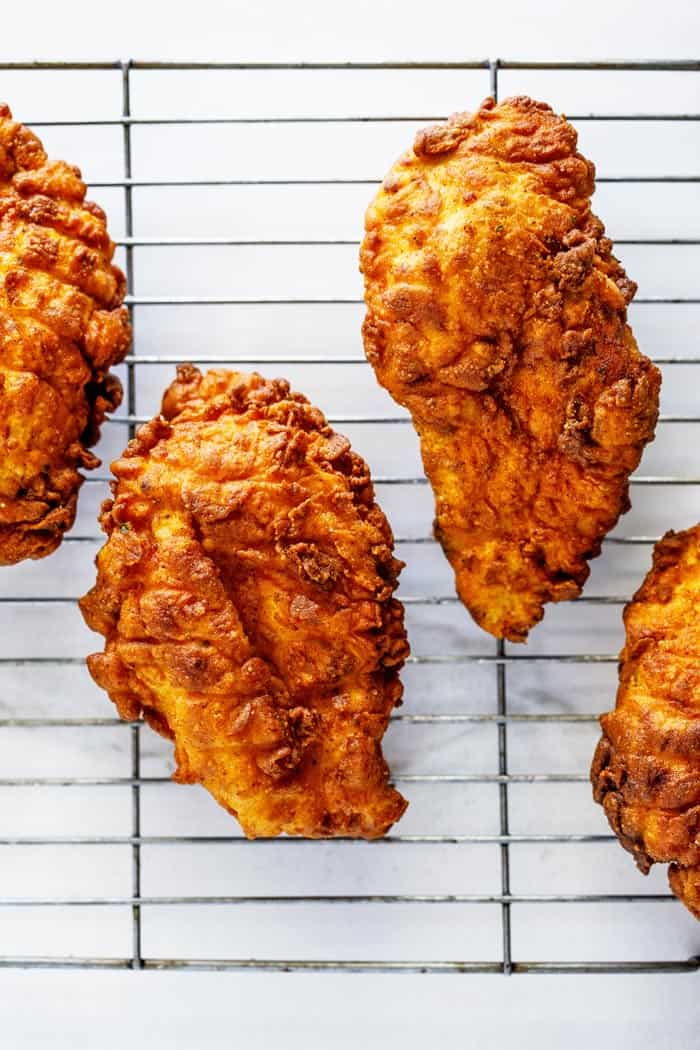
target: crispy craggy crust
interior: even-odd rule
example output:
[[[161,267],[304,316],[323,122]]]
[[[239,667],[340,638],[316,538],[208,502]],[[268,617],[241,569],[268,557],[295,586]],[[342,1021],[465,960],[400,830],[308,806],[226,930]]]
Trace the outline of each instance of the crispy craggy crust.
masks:
[[[98,206],[84,200],[85,188],[77,168],[49,160],[35,134],[14,120],[8,107],[0,104],[0,565],[13,564],[25,558],[39,558],[53,552],[74,520],[78,490],[83,480],[77,468],[99,466],[99,460],[87,449],[97,441],[104,415],[121,403],[121,385],[107,369],[124,357],[131,338],[126,308],[122,307],[126,284],[122,272],[110,262],[115,248],[107,234],[105,216]]]
[[[407,802],[388,784],[389,772],[381,751],[381,738],[403,691],[398,675],[408,652],[401,604],[392,597],[402,564],[393,557],[393,537],[387,521],[375,500],[367,465],[311,404],[284,381],[225,371],[201,372],[186,365],[164,395],[162,415],[144,426],[112,467],[114,500],[104,503],[101,521],[109,539],[97,557],[98,582],[80,604],[88,625],[106,637],[105,652],[89,657],[89,670],[127,720],[143,714],[155,729],[174,740],[178,781],[202,783],[240,822],[248,837],[278,835],[379,837],[402,815]]]
[[[421,440],[423,462],[436,496],[436,533],[455,572],[458,593],[478,624],[496,636],[520,642],[543,615],[543,603],[576,597],[588,575],[587,559],[598,555],[602,539],[628,507],[628,478],[653,434],[658,411],[659,371],[639,352],[626,319],[626,307],[636,289],[612,254],[612,245],[590,207],[595,167],[576,151],[577,132],[545,104],[518,96],[497,105],[489,98],[475,114],[464,113],[418,134],[414,147],[394,165],[366,214],[366,233],[361,251],[367,309],[363,330],[366,353],[380,381],[411,413]]]
[[[620,657],[620,682],[614,711],[601,717],[603,735],[593,759],[591,775],[595,800],[603,805],[611,827],[645,874],[654,862],[668,862],[670,887],[694,914],[700,919],[700,622],[697,611],[700,600],[700,525],[680,533],[670,532],[655,546],[652,569],[624,612],[626,643]]]

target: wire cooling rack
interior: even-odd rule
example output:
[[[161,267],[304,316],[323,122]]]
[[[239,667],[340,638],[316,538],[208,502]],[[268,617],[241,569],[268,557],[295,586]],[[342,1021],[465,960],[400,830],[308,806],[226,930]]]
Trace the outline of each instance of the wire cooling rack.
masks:
[[[380,500],[390,514],[407,567],[402,588],[413,652],[406,673],[407,700],[384,740],[396,781],[412,801],[407,817],[380,843],[244,841],[232,821],[199,789],[170,785],[167,749],[139,724],[120,724],[86,678],[84,655],[98,645],[81,626],[75,603],[99,543],[94,516],[108,477],[87,478],[77,525],[52,560],[5,571],[0,589],[0,967],[535,973],[689,972],[700,968],[697,926],[667,891],[662,871],[645,883],[616,844],[588,793],[587,768],[597,734],[597,714],[613,705],[621,606],[646,571],[656,533],[692,521],[700,479],[692,464],[697,323],[698,149],[700,62],[539,62],[482,60],[459,63],[214,64],[137,62],[1,65],[7,96],[18,118],[36,127],[53,155],[73,159],[66,136],[73,135],[93,195],[106,206],[128,278],[136,341],[124,368],[125,406],[106,427],[100,451],[107,462],[154,409],[177,361],[249,367],[291,375],[370,460]],[[361,290],[353,286],[363,207],[396,154],[413,140],[413,127],[499,94],[538,93],[561,109],[569,97],[585,150],[599,163],[599,209],[632,275],[643,279],[630,314],[645,351],[664,367],[667,398],[657,440],[632,484],[634,509],[607,542],[583,597],[550,611],[526,648],[495,642],[474,627],[452,594],[451,577],[429,534],[431,500],[407,418],[377,389],[360,348]],[[34,81],[48,77],[52,118],[16,105],[15,88],[33,99]],[[74,85],[64,113],[52,102],[64,76]],[[233,293],[214,281],[222,270],[238,274]],[[117,146],[99,137],[116,130]]]

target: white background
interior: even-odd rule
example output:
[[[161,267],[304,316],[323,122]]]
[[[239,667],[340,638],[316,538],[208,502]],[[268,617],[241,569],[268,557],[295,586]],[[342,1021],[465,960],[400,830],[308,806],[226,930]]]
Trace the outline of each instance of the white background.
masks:
[[[9,1047],[288,1047],[401,1046],[588,1047],[592,1041],[681,1048],[697,1045],[699,977],[538,977],[72,973],[0,972],[3,1037]],[[196,6],[158,3],[34,5],[3,12],[0,59],[440,60],[479,57],[697,57],[700,17],[692,4],[590,3],[585,9],[561,4],[336,3],[203,3]],[[415,917],[395,910],[304,915],[252,916],[203,909],[148,918],[151,953],[303,956],[497,958],[498,915],[446,907]],[[153,856],[145,867],[152,893],[224,892],[231,879],[245,892],[475,892],[497,888],[497,853],[473,848],[461,863],[388,846],[345,857],[302,846],[272,854],[243,845],[193,853],[186,866]],[[354,141],[346,128],[304,145],[280,132],[250,141],[233,157],[224,132],[215,129],[177,155],[179,138],[134,138],[139,174],[195,176],[219,163],[242,174],[303,173],[378,175],[412,136],[413,126],[397,125]],[[136,255],[136,294],[359,295],[354,246],[316,256],[197,253],[170,257],[139,248]],[[300,193],[288,207],[268,199],[135,193],[137,231],[144,236],[355,236],[369,187],[342,198]],[[606,913],[542,908],[514,921],[516,957],[683,958],[700,948],[697,924],[679,906],[665,903]],[[351,355],[358,349],[359,308],[344,314],[236,317],[184,311],[145,310],[137,317],[137,349],[143,353],[228,352],[235,337],[260,356],[291,352]],[[142,112],[432,112],[423,83],[411,106],[412,81],[392,78],[342,84],[336,77],[306,99],[265,78],[218,98],[202,83],[176,82],[166,95],[145,77],[133,99]],[[645,884],[617,846],[511,851],[519,892],[664,892],[662,871]],[[128,891],[128,856],[86,851],[0,850],[2,894],[122,894]],[[1,776],[125,774],[125,733],[116,728],[86,741],[57,730],[0,739]],[[128,951],[125,915],[0,912],[2,952],[123,954]],[[567,111],[699,110],[699,80],[635,81],[636,96],[619,80],[559,81],[555,99],[546,81],[503,74],[501,92],[538,91]],[[651,126],[650,139],[582,125],[582,147],[608,172],[700,170],[698,143],[691,128]],[[394,726],[387,747],[394,768],[404,773],[493,768],[495,735]],[[596,203],[613,236],[699,236],[697,193],[625,194],[601,185]],[[0,815],[5,834],[76,832],[78,819],[85,833],[129,833],[118,795],[36,803],[4,792]],[[611,701],[615,669],[581,671],[575,664],[565,677],[508,677],[514,710],[603,710]],[[105,700],[79,676],[2,678],[4,715],[105,714]],[[534,651],[615,651],[621,641],[618,607],[553,609],[530,643]],[[558,790],[529,788],[513,792],[512,815],[520,830],[605,830],[583,784]],[[398,414],[361,368],[287,372],[330,414]],[[596,731],[537,728],[511,733],[511,769],[585,770]],[[402,831],[493,830],[494,799],[473,789],[468,795],[415,793]],[[11,570],[1,584],[6,593],[78,594],[90,584],[92,546],[73,543],[47,562]],[[631,247],[619,250],[644,295],[698,295],[698,257]],[[152,834],[222,831],[225,818],[197,791],[163,787],[144,806]],[[1,651],[85,652],[95,644],[76,620],[25,621],[20,612],[2,622]],[[698,520],[695,489],[640,489],[619,534],[653,534]],[[657,356],[697,354],[695,316],[647,312],[639,305],[632,318],[644,349]],[[80,163],[93,182],[115,176],[119,143],[56,127],[41,133],[54,154]],[[399,426],[397,439],[344,427],[377,474],[419,471],[411,434]],[[588,593],[630,593],[648,561],[648,548],[611,548],[595,566]],[[429,623],[408,615],[414,640],[490,653],[493,646],[455,610]],[[699,474],[691,430],[661,428],[642,472]],[[64,100],[20,77],[0,86],[20,118],[61,117]],[[403,594],[450,593],[449,574],[434,550],[421,548],[404,573]],[[380,495],[399,535],[425,535],[431,507],[425,490],[405,501],[387,490]],[[422,681],[408,674],[406,711],[463,705],[459,680]],[[487,92],[484,73],[433,86],[436,109],[470,107]],[[697,415],[694,373],[682,366],[665,374],[664,412]],[[98,86],[86,98],[77,86],[70,113],[103,115],[116,93]],[[151,413],[170,369],[152,368],[140,382],[138,413]],[[475,670],[470,680],[470,710],[493,710],[492,675]],[[148,736],[143,772],[167,774],[169,750]],[[84,487],[77,530],[93,533],[97,487]],[[122,233],[118,190],[93,191],[109,212],[113,236]],[[102,454],[107,462],[123,441],[124,427],[106,428]]]

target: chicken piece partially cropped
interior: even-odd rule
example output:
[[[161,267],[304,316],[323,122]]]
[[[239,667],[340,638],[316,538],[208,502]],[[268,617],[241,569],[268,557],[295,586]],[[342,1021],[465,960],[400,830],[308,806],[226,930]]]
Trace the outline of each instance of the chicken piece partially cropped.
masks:
[[[589,574],[587,560],[599,554],[602,539],[629,506],[628,479],[653,433],[658,412],[659,372],[639,351],[625,317],[636,287],[612,254],[612,244],[590,207],[595,167],[576,151],[577,132],[545,104],[517,96],[498,105],[488,98],[477,112],[460,114],[418,134],[413,148],[393,166],[366,215],[366,233],[361,251],[367,309],[363,332],[366,353],[379,379],[395,399],[409,409],[420,438],[423,462],[436,499],[435,533],[454,569],[458,593],[478,624],[498,637],[520,642],[543,616],[544,603],[576,597]]]
[[[603,735],[594,757],[591,773],[595,801],[602,804],[612,829],[646,875],[654,862],[670,863],[669,874],[670,887],[696,917],[700,919],[700,615],[700,525],[679,533],[669,532],[654,548],[653,567],[625,611],[626,643],[620,658],[620,680],[615,710],[601,717]]]
[[[393,557],[393,538],[387,520],[376,503],[367,465],[311,404],[284,381],[226,371],[201,372],[186,365],[164,395],[161,415],[142,427],[114,465],[114,500],[104,504],[101,523],[109,538],[97,557],[98,582],[80,604],[88,625],[106,637],[105,651],[87,659],[93,678],[106,689],[124,719],[143,717],[158,731],[174,740],[178,782],[201,782],[239,821],[247,836],[380,837],[403,813],[407,802],[391,785],[380,742],[402,690],[398,675],[408,652],[401,604],[392,597],[402,564]]]
[[[54,551],[74,521],[79,487],[83,480],[78,468],[94,468],[100,462],[88,449],[97,441],[103,416],[121,403],[121,384],[107,370],[124,357],[130,343],[130,326],[124,306],[125,276],[111,261],[115,248],[107,233],[105,215],[98,206],[85,200],[85,187],[77,168],[49,160],[39,140],[29,129],[14,121],[8,107],[0,104],[0,565],[13,564],[27,558],[40,558]]]

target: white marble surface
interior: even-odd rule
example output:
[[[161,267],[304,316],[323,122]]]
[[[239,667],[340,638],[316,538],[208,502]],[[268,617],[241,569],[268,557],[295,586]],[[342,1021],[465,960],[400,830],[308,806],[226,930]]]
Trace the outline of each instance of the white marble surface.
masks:
[[[624,1036],[643,1022],[639,1045],[686,1047],[697,1018],[697,977],[378,977],[316,975],[55,973],[0,971],[0,1004],[9,1047],[214,1046],[343,1046],[357,1043],[356,1011],[367,1046],[401,1035],[403,1045],[587,1046],[602,1033]],[[697,38],[698,16],[691,4],[667,4],[661,20],[651,4],[590,4],[585,18],[550,5],[499,4],[500,26],[486,12],[453,5],[383,4],[215,4],[205,0],[193,25],[170,5],[124,3],[106,33],[74,3],[69,33],[54,8],[42,3],[31,44],[18,26],[0,42],[0,59],[116,57],[201,58],[461,58],[481,56],[687,56]],[[501,917],[497,904],[403,905],[149,906],[143,912],[143,954],[150,958],[500,959]],[[153,844],[142,847],[142,893],[147,896],[494,893],[501,887],[497,845],[250,844],[235,841],[218,845]],[[364,366],[331,363],[360,353],[360,305],[316,307],[138,307],[136,354],[252,356],[263,371],[283,372],[330,415],[401,416]],[[133,73],[132,110],[135,115],[439,114],[471,106],[489,92],[486,71],[431,73]],[[134,127],[133,175],[137,178],[375,178],[411,140],[417,123],[394,124]],[[134,189],[134,232],[136,237],[358,238],[371,186]],[[135,248],[133,294],[324,298],[361,296],[355,245],[333,247]],[[515,959],[682,959],[700,951],[700,927],[677,903],[665,902],[628,904],[517,904],[512,908]],[[26,603],[0,606],[0,657],[82,657],[97,645],[71,601],[33,606],[35,596],[71,599],[91,585],[97,541],[68,542],[49,560],[2,571],[0,595],[21,595]],[[0,845],[0,897],[58,898],[129,897],[132,853],[127,845],[54,846]],[[567,113],[700,111],[700,74],[501,73],[500,92],[537,94]],[[0,787],[0,837],[125,836],[131,832],[131,795],[127,786]],[[130,776],[129,728],[102,726],[89,728],[0,728],[0,778]],[[665,893],[664,872],[643,879],[615,842],[595,844],[516,844],[510,849],[513,893]],[[131,919],[128,907],[24,907],[0,911],[0,955],[125,957],[131,953]],[[700,124],[580,123],[580,142],[602,174],[700,173]],[[394,723],[386,736],[386,752],[396,774],[498,771],[496,726]],[[109,717],[112,709],[81,666],[0,665],[0,719]],[[700,185],[600,185],[595,203],[613,238],[700,237]],[[0,73],[0,92],[22,120],[117,117],[120,112],[119,73]],[[540,663],[507,668],[509,709],[514,713],[602,711],[614,700],[615,665]],[[411,806],[397,831],[407,834],[498,833],[498,790],[493,784],[407,785]],[[510,792],[511,831],[516,835],[607,831],[586,783],[512,785]],[[496,679],[492,665],[408,667],[404,712],[496,712]],[[510,771],[586,773],[597,734],[594,723],[509,726]],[[202,790],[163,783],[142,788],[143,836],[237,835],[237,828]],[[616,653],[622,640],[619,606],[568,605],[550,609],[527,647],[531,653]],[[622,246],[618,253],[640,287],[639,296],[698,296],[700,248]],[[411,606],[406,616],[414,652],[494,654],[496,645],[456,606]],[[90,182],[122,176],[120,128],[40,128],[48,149],[79,164]],[[638,486],[617,535],[652,535],[699,519],[697,488]],[[630,313],[641,346],[651,356],[696,356],[698,307],[638,305]],[[415,434],[401,426],[341,425],[377,475],[421,473]],[[649,565],[650,548],[609,544],[593,568],[587,594],[629,595]],[[645,475],[700,475],[692,426],[662,423],[639,472]],[[401,543],[403,596],[452,594],[449,569],[435,546]],[[427,536],[432,500],[427,488],[379,486],[378,494],[400,538]],[[699,415],[696,369],[679,364],[664,371],[663,413]],[[172,366],[138,367],[137,414],[153,413]],[[142,731],[142,774],[164,778],[173,768],[168,744]],[[84,485],[74,537],[97,537],[95,514],[107,486]],[[92,194],[108,210],[113,237],[125,233],[122,191],[103,187]],[[127,428],[115,421],[105,427],[100,452],[106,462],[122,448]],[[325,366],[265,366],[266,357],[327,355]]]

